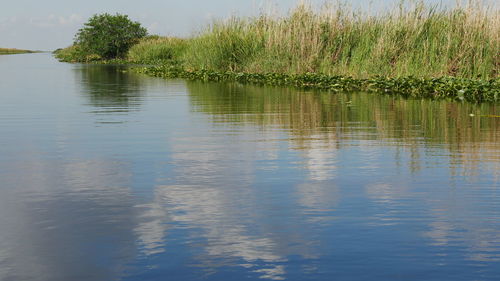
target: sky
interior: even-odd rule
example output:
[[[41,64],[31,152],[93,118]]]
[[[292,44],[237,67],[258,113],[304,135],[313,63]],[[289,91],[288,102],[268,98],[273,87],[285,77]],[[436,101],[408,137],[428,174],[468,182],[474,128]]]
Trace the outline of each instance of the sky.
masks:
[[[152,34],[187,37],[215,18],[225,18],[233,15],[246,16],[256,15],[261,11],[267,11],[271,10],[281,13],[285,13],[295,6],[300,0],[162,0],[85,0],[46,0],[42,1],[28,0],[18,0],[12,1],[2,0],[0,12],[0,47],[50,51],[59,48],[71,45],[75,34],[87,19],[95,14],[104,13],[119,13],[129,15],[132,20],[139,21]],[[374,2],[373,6],[381,10],[393,8],[400,0],[345,0],[354,7],[365,8],[369,7],[368,2]],[[327,0],[307,0],[313,5],[318,7]],[[425,0],[430,3],[446,2],[445,4],[452,3],[456,0]]]

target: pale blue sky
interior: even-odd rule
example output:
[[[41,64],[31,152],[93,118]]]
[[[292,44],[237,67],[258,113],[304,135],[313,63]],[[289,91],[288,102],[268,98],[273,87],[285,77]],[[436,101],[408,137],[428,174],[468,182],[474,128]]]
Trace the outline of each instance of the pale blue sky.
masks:
[[[70,45],[76,32],[89,17],[97,13],[119,13],[128,14],[133,20],[140,21],[152,34],[187,36],[214,18],[223,18],[232,15],[241,15],[245,16],[258,14],[261,9],[268,9],[272,7],[281,13],[288,12],[299,0],[180,0],[89,0],[83,1],[61,0],[46,0],[42,1],[26,0],[15,0],[2,3],[0,11],[0,47],[9,47],[44,50],[51,50]],[[387,9],[400,0],[373,0],[377,9]],[[369,0],[348,0],[354,7],[368,7]],[[455,0],[427,0],[427,2],[435,3],[442,2],[451,3]],[[309,0],[314,5],[318,6],[326,0]]]

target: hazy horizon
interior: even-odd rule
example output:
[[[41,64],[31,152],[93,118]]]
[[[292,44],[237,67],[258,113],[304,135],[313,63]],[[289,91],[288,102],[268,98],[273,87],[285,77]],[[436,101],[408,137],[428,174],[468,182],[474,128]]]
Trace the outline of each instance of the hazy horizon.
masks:
[[[194,0],[177,1],[169,0],[122,1],[116,0],[103,1],[90,0],[83,2],[69,2],[61,0],[50,0],[33,3],[27,0],[17,0],[19,1],[5,3],[0,11],[0,47],[39,50],[51,50],[71,45],[74,35],[87,19],[95,14],[106,13],[119,13],[129,15],[131,19],[142,23],[148,30],[150,34],[177,36],[188,36],[214,18],[224,18],[232,15],[247,16],[255,15],[262,11],[271,9],[280,13],[286,13],[297,4],[300,0],[281,0],[277,1],[263,0],[233,1],[229,0],[200,1]],[[378,0],[371,1],[351,0],[346,2],[357,8],[377,10],[383,11],[395,6],[400,0]],[[450,5],[456,0],[427,0],[426,3]],[[322,0],[309,0],[311,4],[317,7],[326,2],[333,2]],[[372,2],[371,6],[366,3]]]

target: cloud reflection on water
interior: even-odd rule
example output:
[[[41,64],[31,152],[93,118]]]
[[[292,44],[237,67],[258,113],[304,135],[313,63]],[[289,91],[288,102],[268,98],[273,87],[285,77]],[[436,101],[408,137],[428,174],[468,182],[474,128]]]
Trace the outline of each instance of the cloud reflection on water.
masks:
[[[24,155],[22,160],[16,161],[10,168],[3,167],[8,171],[21,169],[26,172],[23,176],[10,177],[0,196],[0,212],[3,217],[0,221],[2,233],[0,240],[1,254],[3,258],[0,280],[68,280],[85,276],[94,280],[108,280],[115,279],[122,275],[125,264],[131,261],[135,255],[134,236],[129,227],[134,224],[134,213],[129,191],[126,187],[129,183],[127,166],[115,161],[98,160],[64,163],[31,157]],[[96,252],[100,253],[96,260]]]
[[[193,275],[216,279],[225,274],[275,280],[311,276],[327,280],[333,276],[351,276],[362,268],[369,274],[381,268],[394,275],[409,272],[399,268],[416,255],[413,265],[426,266],[426,261],[445,263],[441,257],[447,256],[454,269],[470,266],[471,262],[479,268],[487,268],[494,275],[500,252],[497,187],[499,180],[500,122],[489,119],[469,119],[470,111],[491,112],[495,107],[443,102],[412,101],[391,97],[359,94],[304,93],[295,90],[223,84],[181,83],[170,86],[162,80],[133,78],[94,66],[93,70],[75,71],[80,88],[73,94],[82,100],[68,102],[77,113],[41,119],[19,118],[18,111],[0,124],[9,134],[2,135],[0,205],[0,280],[91,280],[140,279],[152,272],[162,274],[175,272],[182,277]],[[433,264],[424,270],[440,273],[446,272]],[[96,127],[96,120],[113,121],[115,117],[123,123],[102,122]],[[133,115],[134,123],[126,118]]]

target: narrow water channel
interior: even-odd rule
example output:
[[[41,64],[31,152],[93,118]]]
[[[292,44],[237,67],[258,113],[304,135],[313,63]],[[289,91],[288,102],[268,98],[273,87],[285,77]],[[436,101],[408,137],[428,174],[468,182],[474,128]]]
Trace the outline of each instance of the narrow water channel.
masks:
[[[404,99],[399,97],[358,93],[337,94],[282,88],[158,79],[131,73],[124,67],[104,65],[74,65],[57,62],[50,54],[0,56],[0,280],[98,280],[481,280],[496,280],[500,274],[500,120],[490,115],[500,115],[499,105]]]

